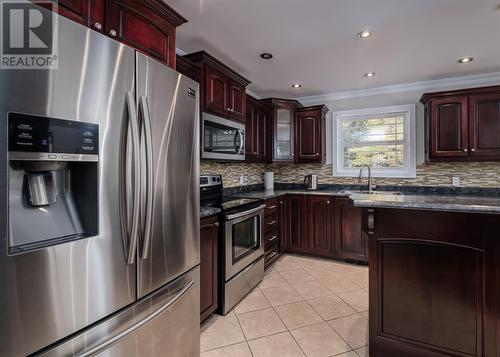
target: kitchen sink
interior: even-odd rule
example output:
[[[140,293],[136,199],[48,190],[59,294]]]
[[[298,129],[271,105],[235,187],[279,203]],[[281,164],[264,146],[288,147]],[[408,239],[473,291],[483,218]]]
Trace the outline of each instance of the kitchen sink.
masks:
[[[343,190],[338,193],[343,194],[349,194],[347,195],[354,194],[369,194],[388,195],[404,195],[402,192],[398,191],[373,191],[351,190]]]

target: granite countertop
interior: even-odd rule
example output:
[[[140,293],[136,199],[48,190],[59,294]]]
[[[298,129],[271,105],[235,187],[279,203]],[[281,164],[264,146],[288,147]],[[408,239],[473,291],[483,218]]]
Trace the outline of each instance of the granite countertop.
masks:
[[[220,208],[208,207],[200,207],[200,218],[203,218],[218,214],[222,211],[221,210]]]
[[[323,189],[321,190],[267,190],[253,191],[245,193],[241,193],[234,196],[237,197],[250,198],[269,199],[289,194],[299,194],[318,195],[335,196],[344,197],[348,197],[350,193],[343,192],[340,190],[331,190]]]
[[[405,194],[395,195],[388,193],[379,192],[375,194],[350,193],[342,190],[332,190],[325,189],[316,191],[308,190],[262,190],[238,194],[235,196],[242,197],[268,199],[285,195],[290,194],[325,195],[330,196],[347,197],[351,198],[356,206],[372,208],[391,208],[412,209],[442,211],[497,214],[500,214],[500,197],[493,198],[458,195],[418,194]]]
[[[445,211],[460,212],[477,213],[500,214],[500,198],[491,198],[467,196],[453,196],[431,195],[401,195],[379,194],[353,194],[349,196],[353,201],[355,205],[360,207],[379,208],[394,208],[409,209],[426,210]]]

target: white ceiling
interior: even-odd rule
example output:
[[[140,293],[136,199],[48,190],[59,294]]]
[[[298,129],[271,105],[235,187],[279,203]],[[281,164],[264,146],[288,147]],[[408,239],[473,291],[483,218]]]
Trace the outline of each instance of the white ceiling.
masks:
[[[252,81],[249,89],[260,96],[298,97],[372,88],[389,85],[500,71],[500,0],[164,0],[190,21],[177,29],[177,47],[187,53],[204,49]],[[358,40],[357,33],[364,29],[372,29],[375,35],[367,40]],[[475,60],[468,64],[457,64],[457,58],[472,55]],[[261,52],[271,52],[275,58],[266,61],[258,57]],[[377,76],[367,79],[362,75],[372,70]],[[297,90],[290,86],[297,81],[304,86]]]

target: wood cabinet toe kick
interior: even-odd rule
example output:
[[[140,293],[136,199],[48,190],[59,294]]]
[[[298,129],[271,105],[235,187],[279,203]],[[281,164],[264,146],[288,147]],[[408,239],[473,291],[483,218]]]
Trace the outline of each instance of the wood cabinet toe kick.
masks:
[[[431,356],[480,356],[491,357],[500,356],[500,239],[498,235],[500,228],[500,216],[491,214],[441,212],[417,210],[378,208],[364,208],[363,228],[369,238],[369,284],[370,356]]]

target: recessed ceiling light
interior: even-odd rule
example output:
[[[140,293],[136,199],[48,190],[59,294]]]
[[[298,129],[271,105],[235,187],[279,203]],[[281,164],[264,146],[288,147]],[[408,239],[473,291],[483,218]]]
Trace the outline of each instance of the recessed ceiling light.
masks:
[[[293,86],[291,87],[296,88],[300,88],[303,86],[301,84],[297,83],[291,85]]]
[[[370,38],[373,34],[373,31],[369,30],[364,30],[358,33],[358,38],[361,39],[366,39]]]
[[[264,59],[269,59],[273,58],[273,55],[270,53],[264,53],[260,54],[260,57]]]
[[[376,73],[374,72],[367,72],[369,73],[365,73],[364,76],[368,78],[375,76]]]
[[[473,61],[475,59],[472,57],[463,57],[465,58],[460,58],[458,61],[458,63],[469,63]]]

